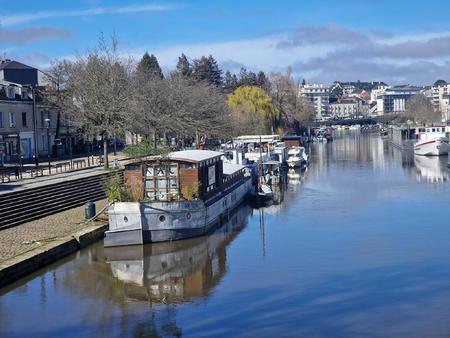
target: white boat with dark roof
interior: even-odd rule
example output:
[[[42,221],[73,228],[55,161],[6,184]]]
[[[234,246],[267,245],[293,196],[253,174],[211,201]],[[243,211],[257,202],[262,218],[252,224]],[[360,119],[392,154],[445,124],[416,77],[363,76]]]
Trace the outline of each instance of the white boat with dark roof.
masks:
[[[247,196],[253,188],[250,175],[242,165],[232,164],[223,162],[223,153],[219,152],[203,150],[188,150],[169,153],[168,157],[156,157],[146,161],[127,165],[124,174],[125,185],[136,202],[116,202],[109,209],[109,229],[106,233],[104,246],[114,246],[138,244],[176,240],[204,235],[212,230],[216,224],[220,224],[221,218],[239,205]]]

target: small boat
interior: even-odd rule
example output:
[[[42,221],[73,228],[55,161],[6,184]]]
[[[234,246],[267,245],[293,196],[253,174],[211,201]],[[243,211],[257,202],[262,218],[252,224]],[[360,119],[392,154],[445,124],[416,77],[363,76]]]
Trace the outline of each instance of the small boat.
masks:
[[[432,156],[436,156],[447,155],[450,149],[449,141],[448,132],[446,132],[446,127],[442,126],[437,127],[433,126],[431,127],[424,127],[418,128],[416,132],[418,140],[414,145],[414,154],[417,155]]]
[[[269,185],[265,184],[261,184],[260,186],[257,186],[255,192],[250,196],[251,198],[250,202],[253,207],[259,207],[263,206],[264,207],[272,204],[273,202],[274,194],[272,190]]]
[[[270,185],[277,185],[281,183],[282,183],[282,177],[281,166],[279,162],[277,161],[271,160],[273,161],[267,161],[263,163],[262,162],[262,166],[263,174],[265,179],[265,183],[269,184]]]
[[[294,147],[289,150],[288,155],[287,163],[290,168],[297,168],[295,167],[301,168],[306,166],[308,161],[308,155],[307,155],[304,147]]]
[[[272,189],[266,180],[268,179],[264,174],[264,166],[261,164],[259,164],[257,170],[257,183],[253,192],[250,196],[252,201],[255,206],[265,205],[273,200],[274,195]]]

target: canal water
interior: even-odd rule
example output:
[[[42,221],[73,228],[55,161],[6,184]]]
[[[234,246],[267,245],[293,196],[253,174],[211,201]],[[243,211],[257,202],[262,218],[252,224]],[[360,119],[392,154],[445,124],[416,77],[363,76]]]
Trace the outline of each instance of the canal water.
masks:
[[[98,243],[0,290],[0,337],[149,337],[172,336],[201,337],[450,337],[450,191],[447,158],[418,158],[395,149],[376,135],[348,134],[336,137],[333,143],[311,145],[311,166],[305,173],[291,172],[289,182],[283,191],[278,193],[276,204],[260,209],[242,208],[221,228],[210,236],[183,241],[123,249],[104,249],[102,243]]]

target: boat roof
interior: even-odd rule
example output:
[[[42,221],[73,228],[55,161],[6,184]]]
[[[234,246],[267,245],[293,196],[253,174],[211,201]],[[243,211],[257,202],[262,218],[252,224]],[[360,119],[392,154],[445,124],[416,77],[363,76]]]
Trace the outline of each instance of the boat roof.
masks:
[[[181,151],[171,152],[168,156],[169,158],[173,160],[177,160],[189,162],[200,162],[218,157],[223,156],[223,153],[221,152],[212,151],[208,150],[183,150],[185,151]]]
[[[225,162],[223,164],[223,174],[226,175],[232,175],[232,174],[237,172],[240,171],[246,167],[242,165]]]
[[[280,165],[280,162],[272,160],[267,161],[263,162],[263,165]]]
[[[279,141],[279,136],[277,135],[242,135],[232,139],[234,140],[232,141],[239,143],[257,143],[262,142],[260,143],[274,142]]]

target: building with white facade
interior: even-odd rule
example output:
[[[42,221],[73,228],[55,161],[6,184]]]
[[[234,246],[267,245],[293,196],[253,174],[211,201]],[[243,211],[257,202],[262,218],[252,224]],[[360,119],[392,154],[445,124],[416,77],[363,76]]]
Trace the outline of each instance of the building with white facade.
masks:
[[[19,155],[24,159],[32,159],[36,152],[39,155],[47,155],[49,150],[49,143],[51,148],[54,143],[58,119],[56,112],[43,104],[41,100],[37,99],[33,101],[33,92],[31,88],[24,87],[20,85],[4,81],[0,81],[0,164],[11,161],[18,161]]]
[[[353,97],[349,98],[345,98],[330,104],[329,106],[329,110],[331,117],[336,118],[357,118],[364,117],[368,116],[369,112],[369,104],[364,100],[358,97]]]
[[[329,87],[325,86],[321,84],[311,84],[313,85],[303,84],[305,85],[300,85],[299,90],[299,95],[305,97],[314,108],[316,112],[316,119],[321,120],[329,116]]]
[[[406,108],[406,104],[409,99],[414,95],[421,92],[420,91],[424,88],[407,85],[408,86],[397,86],[388,88],[376,96],[376,110],[378,117],[386,114],[397,114],[405,112]]]
[[[450,89],[450,85],[444,81],[441,80],[436,82],[433,86],[426,88],[422,93],[429,98],[432,105],[435,110],[440,112],[444,120],[449,120],[450,116],[450,108],[449,101]]]
[[[377,97],[382,94],[391,87],[389,87],[389,86],[383,83],[384,84],[380,84],[373,88],[370,93],[370,103],[376,102],[377,101]]]

